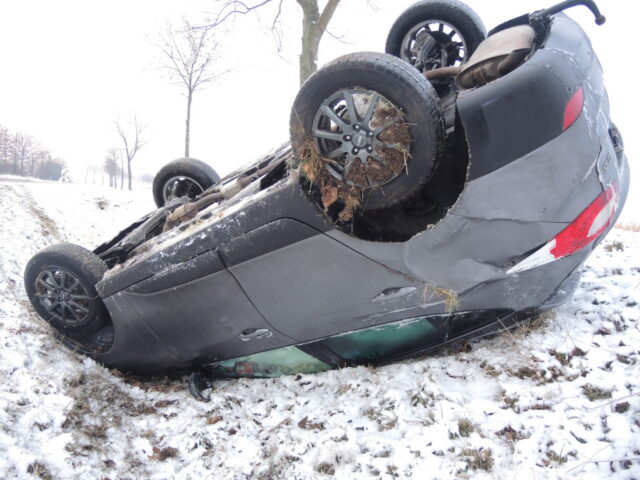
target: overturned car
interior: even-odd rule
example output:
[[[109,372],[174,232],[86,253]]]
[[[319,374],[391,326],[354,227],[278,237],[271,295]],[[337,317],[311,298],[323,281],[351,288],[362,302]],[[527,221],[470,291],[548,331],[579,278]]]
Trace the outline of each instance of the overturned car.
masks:
[[[570,1],[508,21],[486,34],[479,17],[458,0],[422,0],[400,15],[389,34],[385,53],[358,53],[344,56],[323,67],[302,86],[291,112],[291,141],[244,168],[221,179],[209,165],[185,158],[165,165],[155,178],[153,192],[158,208],[91,252],[73,244],[52,245],[35,255],[25,269],[25,288],[36,312],[59,331],[64,343],[110,367],[145,374],[202,367],[220,376],[270,376],[297,372],[310,373],[344,365],[377,364],[428,352],[449,343],[494,332],[570,299],[578,281],[582,264],[615,222],[628,192],[629,174],[620,134],[611,121],[601,67],[583,30],[561,10],[581,3],[592,10],[598,23],[605,21],[592,1]]]

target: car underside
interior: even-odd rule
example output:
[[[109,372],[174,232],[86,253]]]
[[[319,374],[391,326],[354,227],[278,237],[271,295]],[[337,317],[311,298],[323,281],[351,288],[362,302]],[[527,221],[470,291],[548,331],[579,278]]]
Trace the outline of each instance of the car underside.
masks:
[[[292,110],[291,142],[221,179],[212,177],[212,185],[175,167],[154,190],[159,208],[92,251],[105,266],[94,286],[104,311],[99,323],[77,331],[53,322],[67,345],[121,370],[145,374],[202,367],[220,376],[270,376],[299,372],[314,372],[346,365],[384,363],[504,329],[569,299],[578,283],[583,262],[616,221],[628,192],[629,174],[620,134],[611,120],[600,65],[583,30],[560,10],[580,3],[589,6],[600,23],[604,20],[593,2],[568,2],[506,22],[476,41],[452,20],[419,16],[451,1],[422,1],[397,22],[401,34],[390,32],[386,54],[353,53],[328,64],[303,85]],[[50,291],[66,266],[50,267],[47,276],[26,275],[25,284],[36,309],[43,317],[77,317],[94,307],[54,306]],[[185,158],[179,165],[194,166]]]

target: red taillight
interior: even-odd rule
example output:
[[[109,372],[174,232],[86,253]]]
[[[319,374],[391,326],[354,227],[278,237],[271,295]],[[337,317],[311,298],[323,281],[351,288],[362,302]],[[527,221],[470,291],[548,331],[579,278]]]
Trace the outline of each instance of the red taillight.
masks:
[[[610,223],[613,216],[617,208],[618,196],[617,186],[613,183],[600,195],[596,199],[591,205],[578,216],[576,220],[555,237],[556,244],[550,253],[556,258],[561,258],[569,255],[581,249],[590,243],[602,233]]]
[[[583,88],[579,87],[569,100],[565,108],[563,126],[563,130],[565,130],[571,126],[576,120],[582,112],[584,101],[584,95]]]
[[[610,224],[617,210],[619,197],[617,183],[613,183],[592,202],[576,219],[549,242],[529,256],[510,269],[506,273],[515,273],[540,266],[575,253],[594,241]]]

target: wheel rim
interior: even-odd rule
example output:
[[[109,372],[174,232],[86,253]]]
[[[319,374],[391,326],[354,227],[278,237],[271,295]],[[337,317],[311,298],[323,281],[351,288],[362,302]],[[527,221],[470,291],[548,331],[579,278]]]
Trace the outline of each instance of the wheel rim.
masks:
[[[318,110],[313,121],[312,135],[327,171],[335,178],[350,185],[365,189],[379,187],[391,181],[406,169],[411,141],[408,126],[400,108],[377,92],[363,89],[340,90],[324,101]]]
[[[83,323],[87,318],[90,312],[90,304],[91,298],[88,292],[77,277],[68,271],[58,268],[51,268],[42,271],[35,280],[35,295],[39,302],[47,312],[67,326],[73,327]]]
[[[175,176],[168,179],[165,183],[162,190],[164,203],[174,198],[185,196],[193,198],[204,192],[204,188],[195,180],[191,178],[183,176]]]
[[[420,70],[425,71],[443,67],[458,65],[468,58],[468,50],[466,42],[460,31],[447,22],[440,20],[429,20],[416,24],[403,38],[401,49],[401,58],[410,63]]]

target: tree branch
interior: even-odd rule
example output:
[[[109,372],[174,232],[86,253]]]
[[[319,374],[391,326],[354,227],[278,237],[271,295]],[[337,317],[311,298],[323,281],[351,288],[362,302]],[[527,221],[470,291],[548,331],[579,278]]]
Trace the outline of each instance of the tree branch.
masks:
[[[316,34],[320,36],[324,33],[332,17],[336,10],[340,0],[328,0],[328,1],[320,16],[318,23],[316,26]]]
[[[230,0],[226,1],[218,13],[216,19],[213,23],[206,26],[207,29],[214,28],[221,24],[230,17],[237,14],[245,15],[271,2],[273,0],[264,0],[257,4],[250,6],[239,0]],[[230,9],[229,11],[225,13],[226,9]]]

